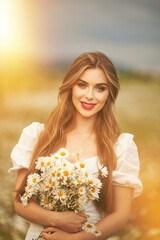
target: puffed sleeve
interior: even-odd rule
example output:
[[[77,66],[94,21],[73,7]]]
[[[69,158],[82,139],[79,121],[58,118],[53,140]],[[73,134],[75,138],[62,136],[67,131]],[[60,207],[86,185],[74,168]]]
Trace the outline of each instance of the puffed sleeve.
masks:
[[[8,172],[12,177],[16,177],[19,169],[24,168],[28,169],[30,164],[31,159],[35,144],[37,143],[38,137],[40,134],[44,129],[44,124],[39,123],[37,122],[33,122],[32,124],[28,126],[23,129],[22,133],[18,142],[13,149],[11,153],[11,158],[13,167],[10,168]]]
[[[140,195],[142,191],[143,187],[141,182],[138,177],[139,172],[140,168],[138,152],[137,147],[133,140],[133,135],[128,133],[122,133],[119,137],[117,141],[114,146],[114,150],[116,155],[117,161],[117,166],[115,170],[113,171],[112,176],[112,181],[113,185],[123,186],[126,187],[130,187],[134,189],[133,195],[133,199],[134,198]]]

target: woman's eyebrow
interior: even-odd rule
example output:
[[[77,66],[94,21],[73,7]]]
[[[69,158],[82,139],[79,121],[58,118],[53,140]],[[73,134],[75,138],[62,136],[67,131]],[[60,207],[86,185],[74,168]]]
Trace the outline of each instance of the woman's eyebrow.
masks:
[[[99,83],[95,85],[98,85],[96,86],[104,85],[108,87],[108,84],[106,83]]]
[[[81,79],[77,79],[77,81],[81,81],[85,83],[87,83],[87,82]]]
[[[100,83],[96,84],[97,86],[102,85],[104,85],[108,87],[108,84],[106,83]],[[80,81],[87,84],[89,83],[81,79],[79,79],[76,81]]]

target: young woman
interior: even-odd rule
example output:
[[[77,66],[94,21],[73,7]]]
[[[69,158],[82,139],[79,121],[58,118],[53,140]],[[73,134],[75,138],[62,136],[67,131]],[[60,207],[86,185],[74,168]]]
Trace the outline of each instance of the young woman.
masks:
[[[126,133],[120,133],[119,127],[112,110],[113,105],[117,97],[119,89],[119,82],[116,71],[111,61],[103,54],[99,52],[89,52],[81,55],[74,61],[64,78],[62,85],[59,90],[59,99],[57,107],[54,109],[46,123],[42,124],[35,122],[24,129],[18,143],[14,148],[11,155],[13,166],[9,172],[18,172],[16,184],[14,203],[15,209],[18,214],[27,220],[31,222],[26,238],[26,240],[37,238],[39,234],[43,229],[42,225],[50,227],[43,231],[43,239],[68,240],[91,240],[95,239],[100,240],[106,239],[114,234],[125,226],[128,220],[130,212],[132,199],[140,194],[142,190],[142,184],[138,178],[139,166],[139,160],[136,146],[133,140],[133,135]],[[72,153],[79,152],[79,161],[83,161],[89,168],[91,172],[97,171],[100,163],[107,167],[109,173],[107,178],[103,179],[103,185],[100,194],[100,200],[86,207],[86,213],[101,232],[101,236],[96,237],[92,234],[82,231],[82,226],[86,221],[86,215],[68,211],[64,212],[55,212],[44,209],[38,203],[31,201],[27,207],[23,207],[19,199],[19,193],[24,187],[27,175],[35,171],[35,161],[40,156],[48,156],[52,153],[54,153],[61,147],[67,148],[72,156],[67,160],[75,163],[76,159]]]

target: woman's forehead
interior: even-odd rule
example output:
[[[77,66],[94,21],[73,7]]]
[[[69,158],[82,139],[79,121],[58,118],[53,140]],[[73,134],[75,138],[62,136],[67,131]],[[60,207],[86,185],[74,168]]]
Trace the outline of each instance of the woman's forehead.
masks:
[[[89,68],[87,69],[82,73],[78,79],[78,80],[82,80],[89,83],[93,83],[97,84],[104,83],[108,83],[107,77],[106,76],[104,72],[101,68]]]

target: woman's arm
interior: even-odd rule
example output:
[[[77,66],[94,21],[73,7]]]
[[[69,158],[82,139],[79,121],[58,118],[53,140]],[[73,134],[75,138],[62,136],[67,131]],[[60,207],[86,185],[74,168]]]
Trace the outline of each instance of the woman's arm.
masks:
[[[35,223],[46,226],[51,226],[59,228],[67,232],[76,232],[81,230],[83,224],[87,219],[85,215],[83,214],[74,214],[76,213],[70,211],[62,212],[58,212],[52,211],[45,209],[42,207],[37,203],[33,201],[30,201],[27,207],[24,207],[20,200],[19,201],[18,193],[15,191],[14,204],[15,210],[17,214],[29,221]],[[19,189],[27,171],[26,169],[20,169],[17,176],[16,186],[15,190]]]
[[[132,198],[133,193],[133,189],[132,188],[116,186],[113,186],[113,198],[112,213],[105,217],[100,221],[96,224],[95,224],[98,230],[101,231],[102,235],[98,237],[96,237],[92,234],[82,231],[77,233],[69,234],[58,230],[53,228],[54,233],[50,235],[46,233],[44,233],[48,231],[45,228],[43,235],[44,239],[53,239],[58,240],[62,239],[69,240],[104,240],[109,237],[112,236],[119,231],[124,228],[127,223],[130,213]],[[48,230],[51,231],[51,229]]]

